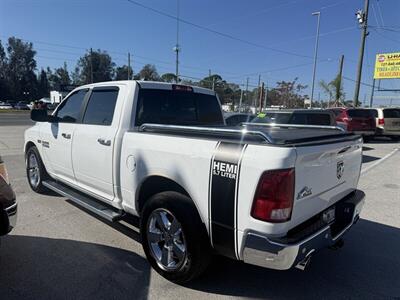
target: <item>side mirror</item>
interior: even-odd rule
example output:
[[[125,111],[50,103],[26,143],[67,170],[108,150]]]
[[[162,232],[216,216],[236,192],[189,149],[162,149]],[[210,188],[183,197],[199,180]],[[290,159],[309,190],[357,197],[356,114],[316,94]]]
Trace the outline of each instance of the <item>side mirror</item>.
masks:
[[[43,109],[32,109],[30,115],[31,120],[35,121],[36,122],[52,122],[54,118],[53,117],[48,115],[47,112],[47,110]]]

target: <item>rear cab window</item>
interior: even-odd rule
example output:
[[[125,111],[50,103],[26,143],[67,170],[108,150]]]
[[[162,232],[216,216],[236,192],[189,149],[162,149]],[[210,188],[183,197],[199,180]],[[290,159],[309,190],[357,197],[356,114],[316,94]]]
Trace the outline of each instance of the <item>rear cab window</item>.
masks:
[[[202,125],[207,126],[216,125],[221,126],[225,124],[219,102],[215,95],[211,95],[187,91],[154,89],[139,89],[135,126],[139,126],[145,123],[176,125]]]
[[[290,121],[291,124],[313,125],[324,125],[328,126],[333,125],[331,119],[331,115],[328,113],[297,113],[295,112],[292,117]]]
[[[374,113],[373,110],[365,109],[349,109],[348,112],[348,116],[354,118],[369,118],[374,117]]]

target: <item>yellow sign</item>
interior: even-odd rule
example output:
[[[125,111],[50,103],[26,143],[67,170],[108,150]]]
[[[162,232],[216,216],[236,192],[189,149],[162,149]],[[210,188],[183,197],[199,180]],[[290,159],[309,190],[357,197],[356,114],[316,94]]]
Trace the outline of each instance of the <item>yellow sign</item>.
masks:
[[[376,57],[374,76],[375,79],[393,79],[400,78],[400,52],[395,53],[377,54]]]

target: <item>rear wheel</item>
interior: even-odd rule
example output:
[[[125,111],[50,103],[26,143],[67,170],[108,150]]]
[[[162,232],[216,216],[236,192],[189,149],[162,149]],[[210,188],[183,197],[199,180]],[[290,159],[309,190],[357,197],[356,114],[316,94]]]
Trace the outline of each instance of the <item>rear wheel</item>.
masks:
[[[192,201],[186,196],[176,192],[164,192],[155,195],[147,201],[143,210],[141,221],[141,232],[143,249],[150,263],[155,270],[165,278],[174,282],[181,283],[187,282],[197,277],[203,273],[207,267],[210,259],[211,253],[206,230],[202,222]]]
[[[43,181],[47,179],[48,176],[36,146],[31,146],[26,153],[26,170],[28,182],[32,190],[38,193],[44,193],[49,190],[43,185]]]
[[[367,143],[371,141],[372,139],[372,137],[368,136],[364,136],[363,139],[363,141]]]

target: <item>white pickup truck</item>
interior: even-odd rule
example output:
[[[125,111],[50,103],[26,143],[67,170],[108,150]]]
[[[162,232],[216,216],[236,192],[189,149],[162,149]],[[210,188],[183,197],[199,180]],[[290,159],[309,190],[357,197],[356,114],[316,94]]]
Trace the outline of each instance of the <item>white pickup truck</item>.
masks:
[[[31,117],[37,124],[25,131],[25,146],[27,175],[30,186],[35,192],[55,191],[110,221],[117,221],[127,215],[139,216],[143,248],[148,259],[154,269],[168,279],[177,282],[189,281],[202,273],[214,253],[268,268],[284,270],[294,267],[304,268],[312,255],[321,248],[341,246],[343,235],[358,219],[366,195],[357,189],[362,159],[362,140],[359,136],[343,132],[338,128],[326,126],[276,125],[249,124],[239,127],[229,127],[225,125],[219,100],[213,91],[197,87],[153,82],[131,81],[117,81],[86,85],[73,90],[50,116],[45,110],[32,110]]]

